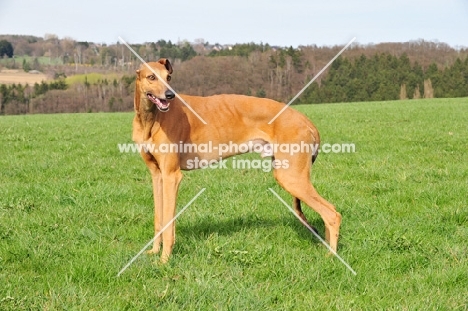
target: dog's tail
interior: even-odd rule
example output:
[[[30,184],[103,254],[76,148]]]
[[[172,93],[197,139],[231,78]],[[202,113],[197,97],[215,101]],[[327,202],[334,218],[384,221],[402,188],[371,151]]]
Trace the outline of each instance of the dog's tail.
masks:
[[[317,158],[319,153],[320,141],[320,137],[317,129],[313,126],[310,126],[310,124],[308,127],[312,135],[314,143],[313,144],[312,163],[313,164]]]
[[[318,156],[318,146],[317,148],[313,148],[315,149],[313,154],[312,157],[312,164],[313,164]]]

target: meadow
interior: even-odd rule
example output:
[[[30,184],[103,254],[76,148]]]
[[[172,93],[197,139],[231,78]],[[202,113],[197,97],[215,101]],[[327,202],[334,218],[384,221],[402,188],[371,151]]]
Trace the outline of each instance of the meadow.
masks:
[[[4,70],[0,70],[0,84],[27,84],[32,86],[36,83],[40,83],[44,81],[48,80],[46,75],[42,73],[33,74],[25,72],[22,70],[8,70],[2,69]]]
[[[103,74],[97,73],[91,72],[93,73],[83,74],[78,74],[70,76],[65,79],[68,85],[79,84],[83,84],[86,82],[92,84],[96,84],[105,80],[112,84],[113,80],[120,80],[122,76],[121,74]]]
[[[466,159],[468,148],[468,99],[461,98],[292,106],[307,115],[318,126],[323,143],[355,143],[356,153],[321,153],[313,167],[311,179],[321,195],[334,204],[343,216],[338,252],[357,273],[356,277],[318,242],[268,189],[273,188],[287,203],[292,202],[290,195],[277,185],[271,173],[256,169],[209,169],[185,172],[178,198],[179,210],[203,188],[207,190],[177,219],[177,241],[171,261],[165,265],[158,264],[158,257],[143,254],[119,278],[116,273],[153,237],[151,178],[139,154],[119,152],[117,144],[131,142],[131,113],[70,114],[2,116],[0,122],[0,310],[366,310],[468,310],[468,165]],[[304,206],[305,215],[323,236],[324,227],[319,215]],[[244,157],[258,159],[259,155],[251,154]]]

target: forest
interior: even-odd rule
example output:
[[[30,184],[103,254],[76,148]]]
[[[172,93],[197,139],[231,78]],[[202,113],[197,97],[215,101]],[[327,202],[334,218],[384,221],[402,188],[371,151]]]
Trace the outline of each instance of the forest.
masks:
[[[178,93],[205,96],[222,93],[232,93],[271,98],[280,101],[287,102],[312,79],[317,78],[294,104],[302,104],[430,98],[468,97],[468,50],[464,48],[453,48],[444,43],[419,40],[401,43],[354,44],[346,51],[320,76],[314,77],[336,54],[343,46],[320,46],[279,47],[261,43],[245,43],[229,45],[211,44],[200,39],[192,43],[185,41],[175,43],[160,39],[156,41],[130,45],[147,61],[154,61],[162,57],[168,58],[173,63],[174,71],[172,85]],[[69,38],[60,39],[54,35],[47,35],[43,37],[0,35],[0,69],[44,72],[49,80],[33,84],[9,83],[0,85],[0,114],[131,111],[133,106],[134,71],[142,64],[122,43],[104,44],[88,42],[79,42]]]

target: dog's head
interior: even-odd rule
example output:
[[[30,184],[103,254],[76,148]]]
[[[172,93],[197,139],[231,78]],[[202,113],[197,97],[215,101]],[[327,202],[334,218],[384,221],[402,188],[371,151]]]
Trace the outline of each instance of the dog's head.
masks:
[[[153,70],[150,70],[144,63],[136,72],[137,75],[136,80],[136,95],[149,101],[147,107],[150,107],[153,103],[161,112],[165,112],[169,110],[170,100],[172,100],[175,96],[174,92],[168,87],[168,83],[171,79],[170,75],[173,71],[172,67],[169,60],[161,58],[158,62],[150,62],[146,64]],[[136,104],[140,104],[136,102]]]

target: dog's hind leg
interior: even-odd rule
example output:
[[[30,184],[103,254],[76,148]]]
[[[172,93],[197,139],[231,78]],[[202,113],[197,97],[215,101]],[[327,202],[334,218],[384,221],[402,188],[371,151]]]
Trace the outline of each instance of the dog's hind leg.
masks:
[[[341,215],[336,211],[335,207],[320,196],[311,183],[309,179],[309,171],[310,165],[305,165],[305,167],[299,167],[301,161],[289,161],[290,165],[289,168],[279,168],[274,170],[274,175],[279,184],[288,192],[295,197],[295,209],[297,214],[302,218],[304,217],[297,202],[300,200],[304,202],[319,214],[323,220],[325,225],[325,238],[332,249],[336,251],[338,242],[340,223],[341,225]]]
[[[301,204],[301,200],[296,197],[294,197],[293,200],[293,205],[295,213],[317,233],[318,233],[317,229],[308,223],[308,222],[305,216],[302,211]]]

